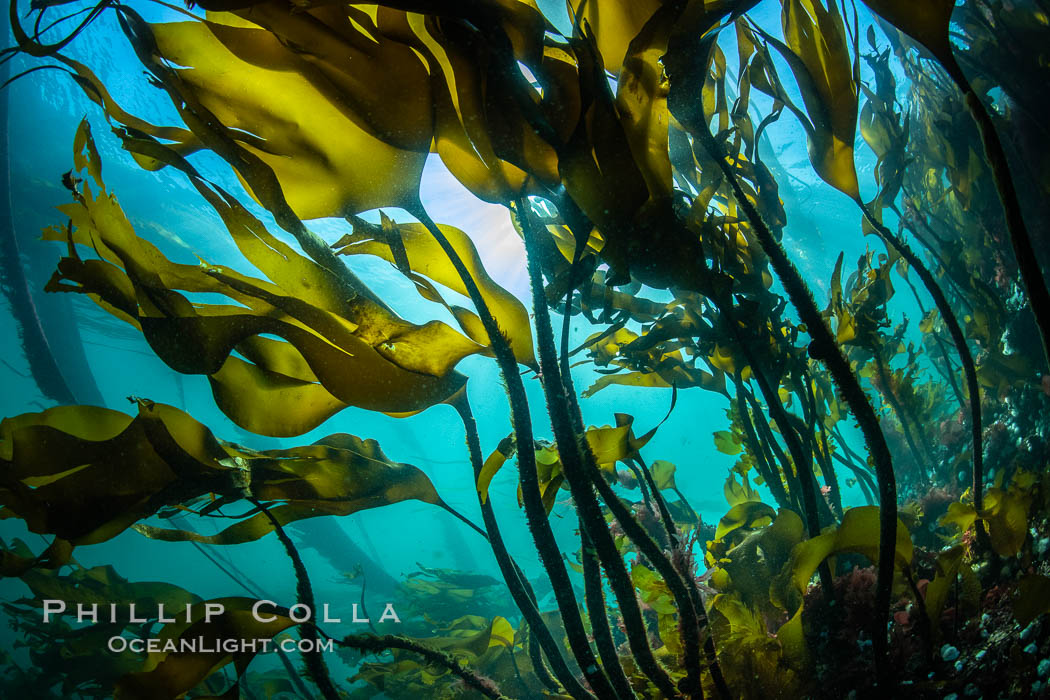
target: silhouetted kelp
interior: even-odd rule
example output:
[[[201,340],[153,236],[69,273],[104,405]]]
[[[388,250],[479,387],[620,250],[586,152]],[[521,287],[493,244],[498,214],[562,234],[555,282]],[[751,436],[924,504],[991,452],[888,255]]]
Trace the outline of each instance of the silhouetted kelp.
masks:
[[[394,659],[359,666],[360,695],[456,693],[457,683],[489,697],[555,695],[575,698],[832,696],[863,675],[885,695],[947,688],[930,670],[939,644],[965,642],[958,621],[985,606],[1014,616],[1026,626],[1044,611],[1050,571],[1033,538],[1046,529],[1047,382],[1050,297],[1030,230],[1047,230],[1042,210],[1024,213],[998,131],[1012,127],[1013,105],[986,106],[995,68],[990,41],[1006,27],[1047,20],[1046,11],[987,3],[867,1],[889,46],[869,27],[864,52],[854,3],[783,0],[780,32],[752,20],[756,2],[569,2],[573,30],[563,35],[530,1],[385,2],[378,6],[209,0],[177,23],[149,24],[130,6],[102,2],[58,42],[41,30],[46,3],[30,35],[10,5],[17,53],[54,60],[102,110],[123,146],[142,168],[178,170],[221,218],[238,249],[264,279],[212,263],[176,264],[136,233],[107,186],[87,121],[76,132],[66,224],[44,232],[67,249],[47,290],[80,293],[140,331],[156,355],[177,372],[207,375],[217,406],[237,425],[260,436],[301,436],[350,405],[400,417],[449,403],[463,421],[485,536],[521,620],[453,613],[454,602],[492,583],[448,570],[427,570],[405,589],[443,597],[433,636],[354,635],[341,646]],[[4,575],[59,577],[74,548],[109,539],[130,527],[152,538],[232,545],[275,532],[295,565],[298,603],[314,608],[310,575],[284,525],[301,519],[350,513],[413,498],[449,509],[420,469],[388,459],[375,442],[341,434],[288,450],[255,451],[223,440],[175,408],[136,398],[137,415],[67,405],[0,424],[0,501],[4,513],[55,539],[39,557],[19,547],[3,551]],[[676,465],[641,455],[659,425],[637,437],[631,415],[616,414],[615,426],[585,427],[578,402],[612,385],[672,388],[671,410],[680,392],[695,386],[726,397],[729,427],[714,433],[716,449],[739,458],[725,481],[728,510],[709,539],[676,483]],[[823,310],[781,240],[789,217],[759,142],[786,110],[801,123],[815,175],[857,204],[861,231],[881,239],[886,253],[865,252],[852,270],[839,254]],[[430,219],[418,193],[427,152],[434,152],[462,185],[481,200],[505,205],[525,246],[533,312],[489,277],[468,234]],[[183,124],[155,125],[122,110],[93,71],[63,51],[102,12],[112,13],[153,84],[167,95]],[[503,541],[488,486],[511,458],[518,463],[518,497],[557,610],[546,611]],[[506,388],[512,431],[486,459],[458,362],[475,353],[495,359]],[[385,259],[456,323],[407,323],[343,264],[343,254]],[[298,241],[305,256],[280,240],[229,191],[202,176],[190,160],[202,149],[225,159],[249,195]],[[150,668],[109,676],[119,698],[175,697],[206,680],[209,668],[165,676]],[[140,521],[184,510],[205,518],[242,499],[251,507],[217,536],[159,528]],[[564,556],[548,520],[561,491],[568,491],[580,528],[577,561]],[[896,272],[922,310],[920,348],[891,309]],[[540,380],[554,443],[538,440],[521,366]],[[875,156],[875,197],[865,202],[854,159],[857,130]],[[326,699],[341,693],[322,656],[306,652],[307,675]],[[329,245],[302,222],[319,217],[345,218],[351,232]],[[997,439],[1024,421],[1026,452],[1004,460]],[[358,215],[384,206],[404,209],[419,223],[368,222]],[[578,393],[569,363],[580,354],[602,377]],[[968,79],[948,38],[954,20],[974,57]],[[1024,177],[1027,198],[1047,196],[1046,166],[1019,160],[1040,177]],[[231,607],[234,636],[279,633],[293,622],[257,630]],[[858,422],[868,454],[852,449],[842,429],[848,413]],[[597,326],[585,343],[569,348],[572,318]],[[858,485],[869,505],[845,507],[842,486]],[[735,33],[735,67],[718,42],[728,29]],[[829,662],[846,654],[860,670],[848,677]],[[471,299],[473,310],[448,302],[441,287]],[[305,623],[303,640],[320,640],[324,625]],[[222,295],[225,304],[190,301],[201,292]],[[909,81],[904,101],[890,52]],[[921,647],[901,679],[899,657]],[[1034,89],[1012,72],[1011,94]],[[850,653],[865,634],[873,655]],[[170,655],[158,668],[181,668],[186,660]],[[856,554],[876,564],[870,576],[853,560]],[[647,298],[645,289],[666,291],[669,303]],[[559,339],[549,309],[564,314]],[[751,484],[768,486],[775,510]],[[986,160],[968,146],[979,135]],[[861,81],[862,58],[875,84]],[[1027,576],[1014,582],[1014,558]]]

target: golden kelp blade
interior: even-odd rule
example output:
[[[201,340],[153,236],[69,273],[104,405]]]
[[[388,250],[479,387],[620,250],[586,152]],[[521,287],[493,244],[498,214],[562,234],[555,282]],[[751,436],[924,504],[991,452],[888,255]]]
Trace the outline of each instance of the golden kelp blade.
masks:
[[[13,547],[8,547],[0,540],[0,577],[24,577],[31,569],[38,568],[48,570],[57,570],[70,563],[74,545],[67,540],[55,537],[47,548],[37,556],[21,540],[15,539]],[[11,513],[0,508],[1,517],[11,517]]]
[[[1033,500],[1033,485],[1038,479],[1032,472],[1020,471],[1011,479],[1011,483],[1004,488],[1001,482],[1001,474],[995,486],[988,489],[984,495],[983,508],[978,512],[971,503],[958,501],[950,503],[947,512],[937,521],[942,525],[958,527],[960,536],[971,529],[977,520],[982,521],[987,530],[990,544],[997,554],[1004,557],[1015,557],[1021,549],[1027,536],[1029,511]]]
[[[290,207],[300,219],[348,215],[382,206],[399,206],[415,200],[426,152],[395,147],[383,141],[353,109],[339,106],[355,102],[333,87],[324,70],[282,44],[276,36],[264,30],[227,26],[204,21],[152,25],[159,57],[179,66],[180,88],[193,95],[227,127],[243,133],[243,146],[273,169]],[[373,72],[371,80],[384,82],[393,76]],[[367,84],[351,86],[363,92],[376,87]]]
[[[782,21],[785,41],[779,40],[757,26],[752,28],[785,58],[794,76],[806,108],[804,112],[796,106],[777,76],[772,63],[765,55],[750,73],[751,84],[772,97],[780,107],[786,106],[799,120],[807,133],[810,160],[817,174],[826,182],[854,199],[859,198],[859,187],[853,157],[853,148],[858,116],[859,49],[855,16],[852,32],[847,31],[847,26],[834,1],[826,9],[819,0],[783,0]]]
[[[32,591],[36,600],[54,599],[64,601],[71,613],[75,604],[107,606],[114,601],[134,602],[140,612],[148,615],[156,612],[161,604],[169,613],[185,610],[186,606],[194,606],[202,602],[200,597],[171,583],[155,581],[127,581],[110,564],[89,568],[75,567],[67,574],[37,570],[28,572],[20,578]],[[116,614],[125,622],[130,622],[130,611],[122,604]]]
[[[512,434],[501,440],[497,448],[485,461],[482,468],[477,477],[476,486],[480,500],[483,504],[487,501],[489,488],[492,479],[505,463],[509,459],[515,454],[516,448]]]
[[[879,534],[879,508],[874,505],[847,509],[840,526],[799,544],[793,551],[791,561],[786,565],[782,576],[771,585],[774,601],[790,612],[792,607],[797,605],[791,619],[780,628],[778,636],[784,646],[785,654],[793,664],[803,665],[808,662],[809,655],[802,628],[802,608],[801,601],[810,580],[820,564],[829,557],[844,552],[858,552],[874,562],[878,560]],[[897,540],[895,544],[895,567],[910,566],[914,548],[908,530],[898,518],[897,527]]]
[[[741,697],[761,697],[781,694],[785,697],[799,697],[805,695],[800,689],[801,678],[794,658],[781,640],[779,630],[775,638],[771,633],[767,621],[782,616],[770,596],[769,581],[790,558],[792,549],[802,541],[804,526],[800,517],[792,510],[782,509],[771,524],[741,536],[739,532],[733,537],[732,547],[726,551],[729,542],[709,542],[709,547],[720,554],[709,581],[721,592],[713,598],[710,609],[712,631],[720,641],[720,655],[724,658],[739,657],[739,661],[724,666],[728,681],[733,688],[751,689],[751,693],[741,690]]]
[[[767,524],[775,517],[776,513],[772,507],[759,501],[749,501],[741,502],[733,506],[720,520],[715,533],[715,541],[721,540],[734,531],[743,527],[750,529]]]
[[[564,483],[565,479],[561,462],[557,449],[554,445],[538,440],[533,448],[537,466],[537,479],[544,506],[548,515],[554,507],[558,491]],[[482,503],[488,501],[491,480],[514,454],[516,450],[510,436],[502,440],[497,448],[486,460],[476,482],[476,487]],[[522,491],[519,483],[518,492],[518,505],[522,506]]]
[[[657,489],[662,490],[668,489],[673,490],[677,490],[677,486],[675,481],[676,465],[666,460],[654,460],[650,466],[650,470],[653,480],[653,482]]]
[[[7,515],[22,519],[32,532],[56,534],[76,545],[92,544],[112,538],[136,521],[151,516],[162,507],[210,493],[237,494],[240,474],[215,461],[230,456],[201,425],[170,406],[140,402],[138,417],[123,416],[126,425],[114,431],[119,422],[112,411],[99,407],[71,406],[5,420],[0,425],[0,444],[5,457],[0,458],[0,503]],[[62,427],[72,424],[76,432],[68,432]]]
[[[402,273],[413,272],[466,296],[467,290],[451,262],[434,238],[422,224],[397,223],[385,218],[382,227],[356,220],[353,233],[343,237],[332,246],[342,255],[366,254],[382,258],[397,266],[408,266]],[[474,243],[466,233],[452,226],[440,224],[439,228],[456,251],[478,287],[487,306],[508,340],[518,362],[536,368],[532,334],[528,313],[523,305],[516,297],[492,280],[484,268]],[[483,346],[491,344],[481,324],[465,323],[460,320],[464,330],[476,342]],[[402,250],[405,257],[400,261],[398,255]]]
[[[732,539],[732,546],[722,552],[727,542],[711,543],[721,556],[716,564],[721,569],[710,577],[720,588],[736,596],[752,609],[780,616],[774,609],[776,602],[771,600],[770,579],[776,576],[790,559],[794,548],[804,540],[804,526],[801,518],[794,511],[782,509],[770,524],[745,533],[738,530]]]
[[[358,511],[411,499],[446,507],[427,476],[415,466],[390,461],[374,440],[363,440],[350,434],[336,434],[324,438],[314,445],[255,453],[241,458],[252,472],[252,494],[259,499],[287,502],[270,508],[269,513],[282,525],[301,519],[326,515],[347,515]],[[258,513],[224,529],[216,535],[204,536],[192,532],[162,529],[140,524],[134,528],[148,537],[173,541],[188,540],[211,544],[236,544],[257,539],[275,530],[266,513]]]
[[[659,426],[654,427],[641,437],[636,437],[633,432],[633,415],[616,413],[616,426],[589,427],[585,432],[584,436],[598,466],[607,472],[615,472],[615,464],[619,461],[628,461],[637,457],[640,450],[651,440]],[[565,478],[562,462],[556,445],[538,441],[534,447],[539,485],[547,513],[553,509],[558,490],[563,485]],[[476,486],[482,502],[487,500],[491,480],[514,454],[516,449],[509,435],[486,460],[476,482]],[[665,463],[660,472],[662,488],[673,487],[674,466]],[[519,507],[523,503],[520,484],[518,494]]]
[[[387,360],[409,371],[440,377],[447,375],[462,358],[480,350],[480,346],[442,322],[432,321],[421,326],[404,321],[379,301],[362,292],[348,299],[346,289],[331,270],[300,254],[269,232],[265,226],[234,199],[220,189],[217,193],[208,188],[201,180],[193,179],[197,189],[220,215],[241,253],[289,296],[315,305],[349,321],[352,325],[351,331],[370,345]]]
[[[453,395],[466,381],[452,369],[461,358],[480,347],[439,321],[422,326],[407,323],[363,293],[349,299],[330,271],[301,255],[269,233],[263,225],[222,190],[210,187],[186,166],[192,182],[223,219],[241,251],[275,282],[264,282],[223,268],[173,264],[153,245],[137,236],[113,196],[104,192],[95,197],[86,185],[73,203],[61,207],[74,226],[67,232],[48,231],[48,238],[64,238],[71,246],[71,255],[61,261],[48,289],[87,293],[108,311],[140,328],[159,356],[177,371],[210,375],[220,407],[241,426],[264,434],[290,436],[310,430],[347,405],[403,414],[421,410]],[[238,306],[194,304],[176,290],[224,294]],[[81,260],[71,244],[91,246],[104,260]],[[262,401],[283,401],[284,410],[259,413]],[[281,344],[257,342],[261,334],[272,334],[288,341]],[[254,364],[230,356],[236,350]],[[92,144],[89,133],[83,147]]]
[[[650,194],[641,170],[635,161],[624,127],[620,121],[612,95],[604,88],[605,74],[592,36],[586,35],[574,44],[580,84],[581,112],[579,122],[559,154],[559,172],[566,191],[578,207],[594,224],[604,239],[603,256],[619,280],[629,280],[628,270],[637,257],[648,250],[642,247],[647,241],[642,237],[634,236],[631,225],[641,214],[643,206],[650,200]]]
[[[845,22],[834,1],[826,8],[817,0],[784,0],[782,20],[786,42],[797,59],[785,55],[796,77],[812,122],[810,158],[816,171],[826,182],[854,199],[859,198],[859,187],[853,157],[858,105],[857,86],[859,79],[859,54],[855,35],[852,44],[853,56]]]
[[[20,578],[33,594],[3,604],[9,622],[21,632],[25,651],[32,660],[33,683],[5,685],[5,697],[30,698],[42,697],[39,690],[40,679],[47,683],[52,697],[111,697],[113,687],[122,677],[140,670],[143,664],[141,654],[120,646],[119,637],[129,640],[144,634],[143,623],[162,614],[171,615],[183,613],[187,606],[198,606],[202,599],[179,587],[168,583],[145,581],[129,581],[120,576],[112,566],[84,567],[74,563],[67,573],[35,570],[26,573]],[[62,601],[66,609],[42,614],[43,601]],[[88,613],[90,624],[73,625],[79,605]],[[24,555],[28,549],[22,542],[14,539],[10,549]],[[97,611],[98,621],[91,620],[91,610]]]
[[[631,43],[642,30],[646,23],[663,4],[655,0],[640,0],[636,2],[621,0],[567,0],[566,4],[572,17],[579,23],[586,22],[596,39],[597,47],[602,59],[604,69],[614,75],[619,75]]]
[[[643,177],[652,199],[659,200],[670,196],[672,187],[670,161],[668,155],[668,130],[670,119],[666,104],[667,86],[660,59],[666,51],[668,38],[678,11],[670,7],[661,10],[661,3],[648,0],[636,2],[623,2],[619,0],[589,0],[585,2],[571,2],[567,3],[570,12],[584,33],[592,35],[604,70],[617,78],[616,107],[620,112],[630,149]]]
[[[659,201],[672,196],[673,187],[668,135],[671,120],[667,105],[668,82],[660,60],[666,52],[669,39],[678,15],[669,7],[657,11],[644,25],[630,42],[617,82],[616,105],[621,114],[630,148],[645,180],[651,199]]]
[[[484,12],[474,14],[472,8],[464,6],[464,14],[472,17],[472,22],[454,21],[450,18],[382,8],[377,11],[377,24],[381,32],[414,48],[426,63],[431,77],[430,93],[434,112],[434,150],[452,174],[477,197],[489,202],[506,203],[523,194],[531,177],[552,188],[559,182],[555,140],[549,134],[541,135],[538,128],[564,127],[562,105],[549,102],[562,91],[545,92],[543,99],[530,88],[510,55],[494,51],[483,35],[493,22],[508,30],[513,57],[535,67],[547,50],[543,45],[544,19],[531,4],[511,1],[487,4]],[[571,70],[555,72],[562,78],[570,78]]]
[[[378,7],[325,5],[303,8],[280,2],[269,1],[255,4],[250,8],[233,13],[207,11],[206,18],[218,24],[268,31],[301,60],[301,73],[310,83],[327,96],[336,96],[335,104],[351,118],[361,122],[383,142],[407,151],[426,152],[430,147],[433,124],[426,66],[417,53],[405,43],[384,33],[377,24]]]
[[[207,428],[176,408],[138,399],[138,416],[130,417],[104,408],[81,406],[62,407],[0,421],[0,513],[24,520],[31,532],[53,534],[78,546],[106,541],[132,526],[149,536],[172,540],[190,539],[225,544],[258,539],[274,529],[262,512],[240,521],[211,538],[180,531],[162,530],[138,523],[168,506],[193,505],[210,494],[229,504],[248,496],[283,503],[270,510],[281,524],[308,517],[351,513],[413,498],[447,508],[424,473],[414,466],[392,462],[375,441],[344,434],[332,435],[313,445],[258,453],[216,439]]]

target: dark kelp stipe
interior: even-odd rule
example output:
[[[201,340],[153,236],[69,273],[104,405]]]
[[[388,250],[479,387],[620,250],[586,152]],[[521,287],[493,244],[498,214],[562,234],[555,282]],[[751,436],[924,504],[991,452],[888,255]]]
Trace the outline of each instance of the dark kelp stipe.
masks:
[[[411,608],[428,614],[412,633],[350,636],[339,645],[377,659],[357,666],[352,696],[422,697],[471,691],[489,697],[838,697],[874,685],[884,697],[960,692],[1025,693],[1035,666],[1002,685],[993,672],[938,676],[946,649],[978,648],[971,627],[984,617],[1027,625],[1048,610],[1047,524],[1050,301],[1043,272],[1048,264],[1050,169],[1031,155],[1050,146],[1040,115],[1047,111],[1046,8],[999,2],[864,2],[878,17],[864,33],[854,2],[781,0],[779,28],[754,21],[757,0],[569,0],[571,31],[560,32],[531,1],[356,3],[206,0],[169,23],[148,24],[131,5],[103,2],[47,31],[52,3],[33,3],[31,29],[12,0],[10,17],[19,53],[65,72],[102,113],[123,147],[144,170],[177,170],[221,220],[245,261],[176,263],[136,232],[108,187],[87,120],[76,133],[65,223],[43,234],[65,248],[47,291],[82,294],[138,331],[172,371],[207,376],[217,407],[241,428],[262,436],[299,437],[350,406],[402,417],[448,403],[462,419],[482,524],[476,527],[492,549],[502,579],[424,566],[401,587]],[[0,513],[54,539],[37,555],[17,541],[3,547],[0,570],[38,591],[83,580],[107,595],[191,595],[122,581],[113,570],[83,569],[71,553],[132,528],[154,539],[232,546],[275,533],[294,565],[298,603],[314,604],[309,572],[284,525],[414,499],[449,509],[422,470],[389,460],[375,442],[343,434],[291,449],[258,451],[226,441],[174,407],[135,398],[136,415],[87,406],[60,406],[0,423]],[[636,436],[633,417],[617,412],[614,426],[585,426],[580,403],[611,387],[668,389],[708,391],[725,400],[727,421],[712,430],[716,450],[737,459],[725,481],[726,515],[712,529],[682,495],[692,467],[643,456],[659,424]],[[32,650],[68,690],[129,698],[280,693],[335,698],[342,684],[319,654],[304,654],[306,674],[247,673],[249,656],[112,658],[94,674],[81,662],[59,670],[40,644]],[[787,177],[769,136],[784,115],[800,124],[813,172],[857,217],[857,231],[885,249],[837,259],[828,282],[805,280],[799,266],[810,251],[788,249]],[[491,279],[469,233],[430,219],[418,192],[429,153],[478,199],[504,205],[525,246],[532,309]],[[169,100],[180,124],[155,124],[124,111],[91,67],[68,56],[67,46],[103,15],[114,17],[153,87]],[[495,359],[506,389],[512,432],[493,449],[483,447],[458,363],[473,354]],[[361,254],[389,262],[445,322],[408,323],[344,263]],[[530,579],[508,550],[496,518],[515,514],[489,492],[493,478],[513,459],[519,468],[517,497],[543,571]],[[293,625],[286,616],[260,626],[231,598],[224,619],[165,626],[160,634],[270,639]],[[240,515],[216,535],[159,526],[158,516],[222,517],[237,502]],[[245,197],[201,175],[193,155],[204,150],[228,164]],[[346,235],[326,242],[303,222],[325,216],[346,220]],[[568,513],[578,528],[572,552],[550,522]],[[24,601],[8,608],[27,634],[42,635]],[[539,379],[545,411],[530,406],[522,373]],[[916,322],[898,311],[903,285],[922,315]],[[299,243],[296,249],[266,227],[258,206]],[[876,162],[864,183],[856,152],[867,147]],[[572,323],[591,326],[587,340],[570,348]],[[842,493],[855,485],[868,505],[848,508]],[[601,376],[578,391],[576,364]],[[322,639],[325,629],[307,623],[302,639]],[[214,672],[232,660],[238,680]],[[393,209],[407,211],[417,222],[394,221]],[[852,417],[865,447],[850,443]],[[64,640],[89,633],[67,625]],[[988,658],[1008,657],[1005,641]]]

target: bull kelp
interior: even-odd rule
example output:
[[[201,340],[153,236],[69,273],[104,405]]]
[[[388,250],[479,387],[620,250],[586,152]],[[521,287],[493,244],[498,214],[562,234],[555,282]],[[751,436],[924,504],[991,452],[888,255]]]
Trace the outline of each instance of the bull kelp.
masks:
[[[1033,697],[1050,683],[1050,215],[1048,103],[1050,8],[1044,0],[632,0],[404,0],[372,4],[314,0],[206,0],[180,6],[157,0],[9,0],[10,46],[1,52],[5,129],[0,234],[7,345],[0,464],[3,696],[43,698],[574,698]]]

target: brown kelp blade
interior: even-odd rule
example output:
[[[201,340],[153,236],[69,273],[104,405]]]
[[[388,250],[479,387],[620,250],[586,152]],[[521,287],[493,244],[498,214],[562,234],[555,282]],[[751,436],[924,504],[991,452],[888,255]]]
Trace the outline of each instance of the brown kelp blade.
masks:
[[[218,188],[211,188],[190,169],[186,172],[221,216],[244,254],[274,281],[267,282],[214,266],[173,264],[153,245],[137,236],[114,197],[102,190],[96,197],[86,183],[73,202],[61,208],[73,223],[69,231],[48,230],[46,237],[66,240],[72,253],[61,261],[48,289],[86,293],[112,314],[139,327],[157,354],[177,371],[210,375],[220,407],[245,429],[285,437],[310,430],[347,404],[397,414],[418,412],[453,395],[466,380],[452,369],[461,358],[479,350],[479,346],[439,321],[421,326],[407,323],[363,294],[347,299],[328,270],[299,254],[270,234],[260,222]],[[178,290],[191,293],[209,292],[224,295],[233,305],[195,303]],[[257,410],[261,400],[283,401],[284,410],[263,415]],[[81,260],[75,245],[89,247],[103,259]],[[283,339],[260,343],[263,334]],[[86,149],[91,142],[89,133],[81,143]],[[236,350],[249,361],[232,356]]]
[[[854,144],[858,115],[859,54],[856,22],[851,29],[834,1],[825,8],[819,0],[784,0],[782,18],[785,41],[781,41],[759,29],[761,34],[786,60],[794,75],[808,114],[808,123],[803,120],[810,143],[810,159],[816,172],[824,181],[854,199],[860,195],[854,160]],[[786,104],[791,104],[788,95],[781,93],[777,97]]]
[[[400,73],[396,81],[383,72],[354,72],[357,82],[334,85],[328,76],[344,74],[346,67],[328,63],[323,56],[308,59],[280,41],[279,37],[261,28],[233,27],[208,21],[151,25],[158,58],[186,67],[177,69],[180,91],[192,95],[226,127],[243,134],[243,146],[273,169],[290,207],[300,219],[352,214],[382,206],[398,206],[414,199],[429,141],[428,123],[421,118],[407,150],[387,143],[353,111],[340,107],[340,102],[359,103],[361,97],[378,93],[389,82],[404,82],[410,74]],[[424,111],[425,103],[415,106],[409,102],[401,114]],[[340,94],[349,87],[358,93]],[[370,74],[368,84],[359,80]],[[366,177],[361,163],[368,163]],[[345,63],[356,56],[344,56]]]
[[[358,220],[354,222],[354,231],[344,236],[332,246],[342,255],[370,255],[382,258],[400,267],[404,265],[403,273],[418,275],[466,296],[466,287],[450,261],[423,225],[411,223],[395,223],[384,216],[381,227]],[[493,316],[508,339],[517,361],[530,367],[536,367],[532,334],[528,313],[522,303],[512,294],[495,282],[486,272],[474,243],[468,235],[460,229],[446,225],[438,226],[463,261]],[[462,329],[480,346],[489,346],[490,341],[479,320],[471,313],[466,319],[460,318]],[[403,250],[404,260],[397,259]]]
[[[65,406],[6,419],[0,425],[0,513],[23,520],[32,532],[57,536],[77,546],[107,541],[131,526],[152,538],[230,544],[258,539],[275,529],[263,513],[248,515],[213,537],[188,532],[164,530],[140,523],[166,507],[206,506],[217,499],[226,505],[248,496],[280,503],[270,510],[281,524],[328,514],[344,515],[411,499],[446,507],[428,478],[419,468],[389,460],[376,442],[345,434],[332,435],[313,445],[257,453],[219,440],[204,426],[174,407],[138,398],[136,417],[99,407]]]
[[[958,70],[952,51],[949,36],[951,16],[955,6],[954,0],[927,0],[923,2],[910,2],[906,0],[862,0],[870,9],[900,30],[920,43],[944,65]]]

